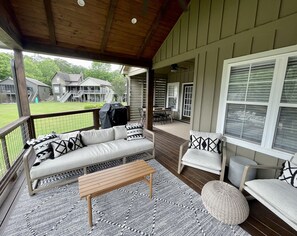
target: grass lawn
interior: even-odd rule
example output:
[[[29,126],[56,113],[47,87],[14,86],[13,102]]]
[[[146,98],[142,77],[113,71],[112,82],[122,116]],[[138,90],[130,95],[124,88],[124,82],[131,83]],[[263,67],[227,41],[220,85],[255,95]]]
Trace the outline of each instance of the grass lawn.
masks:
[[[48,118],[40,120],[35,120],[35,130],[37,136],[44,134],[50,133],[54,131],[58,133],[66,132],[78,129],[87,127],[92,126],[93,122],[92,114],[86,113],[87,114],[75,115],[71,115],[71,118],[63,116],[56,119],[54,118]],[[77,110],[84,110],[86,106],[88,109],[92,106],[97,105],[101,106],[104,104],[92,103],[87,103],[71,102],[67,103],[53,102],[43,102],[36,104],[30,104],[30,108],[31,114],[44,114],[68,111]],[[23,144],[21,132],[21,128],[18,128],[14,131],[6,136],[6,143],[8,151],[10,162],[12,164],[20,153],[23,148]],[[0,128],[18,119],[18,112],[16,104],[0,104]],[[5,174],[6,170],[4,162],[3,152],[3,148],[0,142],[0,178]]]
[[[103,104],[95,103],[90,103],[70,102],[66,103],[54,102],[43,102],[39,103],[34,103],[30,104],[30,108],[31,114],[45,114],[59,112],[77,110],[84,110],[85,105],[86,106],[93,105],[101,105]],[[18,119],[18,114],[17,105],[15,104],[0,104],[0,128],[3,127],[8,124],[17,119]]]

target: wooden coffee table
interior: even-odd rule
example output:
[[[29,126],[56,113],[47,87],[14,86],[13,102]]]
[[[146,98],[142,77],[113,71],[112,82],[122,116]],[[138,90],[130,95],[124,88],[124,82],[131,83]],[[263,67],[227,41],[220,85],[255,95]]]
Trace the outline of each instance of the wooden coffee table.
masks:
[[[114,190],[128,185],[136,182],[144,180],[149,186],[150,190],[150,198],[152,198],[152,188],[153,174],[156,171],[143,160],[138,160],[131,163],[125,164],[115,167],[82,176],[78,178],[80,198],[86,198],[88,205],[89,225],[92,226],[92,204],[91,200],[92,198]],[[150,176],[148,181],[147,176]]]

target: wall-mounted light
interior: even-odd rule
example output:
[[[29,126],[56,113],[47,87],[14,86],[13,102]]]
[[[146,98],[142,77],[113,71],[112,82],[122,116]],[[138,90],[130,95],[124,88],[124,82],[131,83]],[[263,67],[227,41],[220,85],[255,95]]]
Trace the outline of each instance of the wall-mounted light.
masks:
[[[85,1],[83,0],[77,0],[78,5],[82,7],[85,6]]]
[[[131,23],[134,24],[138,23],[137,22],[137,19],[135,17],[131,19]]]

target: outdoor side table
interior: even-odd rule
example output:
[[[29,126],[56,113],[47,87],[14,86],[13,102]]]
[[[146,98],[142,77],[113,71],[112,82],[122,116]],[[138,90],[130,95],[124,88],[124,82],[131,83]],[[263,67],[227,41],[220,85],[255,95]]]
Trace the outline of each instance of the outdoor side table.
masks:
[[[254,161],[248,158],[241,156],[233,156],[230,158],[228,174],[228,178],[233,185],[239,187],[240,185],[241,180],[244,168],[247,165],[256,165],[258,164]],[[247,177],[247,181],[250,180],[254,179],[256,175],[256,169],[251,169],[248,174]]]

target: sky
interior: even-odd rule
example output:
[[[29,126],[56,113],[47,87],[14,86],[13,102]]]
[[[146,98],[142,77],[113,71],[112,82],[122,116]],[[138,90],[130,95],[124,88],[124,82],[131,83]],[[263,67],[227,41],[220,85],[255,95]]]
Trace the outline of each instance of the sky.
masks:
[[[32,56],[36,55],[47,58],[59,58],[65,60],[70,63],[76,65],[80,65],[84,67],[89,68],[91,67],[92,61],[86,60],[77,59],[65,57],[59,56],[54,56],[43,54],[37,53],[23,52],[24,55]],[[116,70],[120,69],[121,65],[111,64],[111,70]],[[12,53],[13,52],[12,50],[2,49],[0,47],[0,52],[8,53]]]

